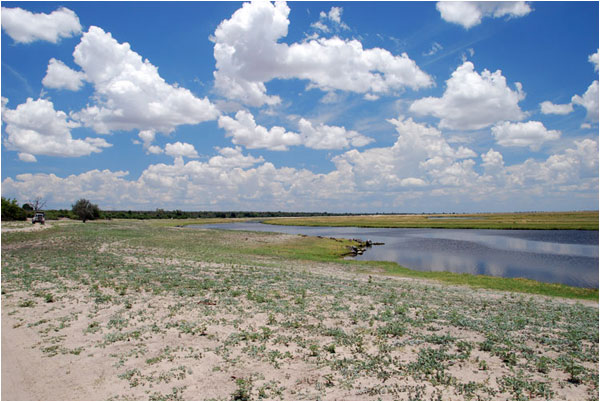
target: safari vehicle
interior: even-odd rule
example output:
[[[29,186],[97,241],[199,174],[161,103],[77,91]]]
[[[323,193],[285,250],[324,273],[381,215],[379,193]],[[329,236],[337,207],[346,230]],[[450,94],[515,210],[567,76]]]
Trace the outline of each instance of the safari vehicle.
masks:
[[[37,222],[38,222],[43,225],[45,224],[45,214],[42,212],[36,212],[32,219],[32,224],[34,224]]]

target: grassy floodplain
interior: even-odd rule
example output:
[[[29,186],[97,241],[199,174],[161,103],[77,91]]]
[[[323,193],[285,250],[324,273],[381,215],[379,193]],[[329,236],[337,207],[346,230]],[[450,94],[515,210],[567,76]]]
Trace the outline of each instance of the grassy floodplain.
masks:
[[[110,221],[102,222],[50,222],[45,230],[2,232],[2,399],[19,396],[23,399],[217,399],[221,400],[300,399],[495,399],[598,400],[598,308],[597,301],[578,301],[458,286],[416,278],[387,276],[387,263],[366,264],[340,260],[350,241],[266,233],[196,230],[174,227],[185,222]]]
[[[558,229],[569,230],[599,230],[599,216],[598,211],[582,211],[580,212],[551,212],[517,213],[465,214],[400,215],[335,216],[296,218],[275,218],[264,220],[264,223],[279,225],[317,226],[360,227],[387,228],[433,228],[456,229],[511,229],[554,230]]]

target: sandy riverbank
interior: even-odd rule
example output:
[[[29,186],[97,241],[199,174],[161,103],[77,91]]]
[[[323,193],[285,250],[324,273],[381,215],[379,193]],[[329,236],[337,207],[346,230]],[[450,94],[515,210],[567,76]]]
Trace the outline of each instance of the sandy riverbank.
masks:
[[[530,399],[578,400],[598,398],[598,302],[583,302],[449,286],[433,282],[362,274],[358,265],[282,258],[279,253],[292,247],[297,236],[159,228],[140,222],[106,222],[60,226],[58,231],[29,233],[30,238],[12,241],[8,232],[2,238],[2,399],[99,399],[328,399],[376,400],[380,399]]]

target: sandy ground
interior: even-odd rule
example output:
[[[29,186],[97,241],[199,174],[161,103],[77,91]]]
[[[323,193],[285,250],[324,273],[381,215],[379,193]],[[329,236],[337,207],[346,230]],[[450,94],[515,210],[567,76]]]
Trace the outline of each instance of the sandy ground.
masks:
[[[111,369],[109,361],[104,359],[98,359],[85,362],[71,355],[67,358],[49,359],[40,353],[38,346],[40,342],[39,333],[29,328],[14,328],[17,323],[3,313],[2,318],[2,379],[1,396],[2,400],[94,400],[105,399],[106,384],[103,380],[103,372]]]
[[[10,223],[2,223],[1,232],[28,232],[49,229],[47,228],[53,227],[51,223],[47,222],[43,225],[37,223],[32,225],[29,221],[27,225],[23,223],[19,222],[19,225],[12,222]]]
[[[163,253],[120,243],[97,243],[97,255],[120,257],[125,264],[142,268],[167,266],[174,272],[195,272],[207,280],[219,281],[225,271],[233,284],[238,277],[254,272],[267,280],[269,275],[285,275],[289,272],[305,272],[300,276],[289,275],[289,281],[271,281],[263,288],[276,307],[249,298],[262,288],[251,284],[233,296],[211,288],[201,295],[182,297],[175,294],[128,290],[121,295],[113,288],[98,289],[111,302],[103,302],[89,287],[76,282],[63,281],[61,291],[52,283],[36,282],[31,290],[12,288],[2,292],[1,330],[2,362],[1,400],[145,400],[152,399],[219,400],[232,399],[244,381],[251,383],[251,399],[279,400],[406,400],[425,399],[462,400],[466,399],[505,400],[514,398],[511,388],[502,382],[508,377],[538,382],[552,391],[555,400],[585,400],[598,393],[589,383],[573,384],[566,373],[553,368],[546,374],[521,371],[529,363],[518,354],[515,367],[508,367],[500,357],[479,349],[486,336],[476,330],[453,325],[445,318],[434,319],[424,326],[407,327],[407,332],[396,336],[381,336],[357,316],[368,311],[374,318],[392,307],[379,297],[392,289],[407,307],[407,319],[417,321],[425,314],[442,314],[442,308],[467,302],[476,305],[505,305],[509,308],[522,307],[518,297],[496,292],[446,287],[424,281],[370,276],[342,270],[339,264],[295,262],[296,266],[282,269],[230,264],[191,259],[178,255],[165,257]],[[433,385],[430,373],[423,378],[392,369],[405,370],[421,358],[423,350],[444,350],[454,357],[460,353],[459,341],[473,346],[469,357],[443,362],[446,374],[454,378],[454,385]],[[553,360],[560,356],[560,349],[546,351],[546,345],[526,340],[536,332],[525,328],[510,334],[531,348],[534,356],[544,354]],[[559,312],[582,302],[527,296],[541,310],[552,308]],[[365,372],[349,382],[335,366],[354,359],[379,365],[370,370],[357,362],[346,369]],[[298,309],[299,296],[290,294],[289,288],[298,278],[315,283],[304,290],[309,304]],[[323,332],[327,329],[340,329],[363,340],[346,343],[338,340],[333,354],[324,349],[338,339]],[[234,234],[236,241],[277,242],[285,240],[286,236],[242,235]],[[328,285],[354,292],[350,298],[317,289]],[[456,339],[445,349],[428,337],[447,336]],[[50,291],[56,296],[52,302],[44,302],[43,296],[32,296],[34,290]],[[380,286],[381,292],[361,293],[360,287]],[[460,391],[458,384],[464,387],[480,384],[470,395]],[[434,300],[443,291],[447,298],[445,306]],[[550,340],[554,335],[554,327],[543,328]],[[586,368],[597,371],[597,363],[585,362]],[[320,345],[313,357],[308,344]],[[584,305],[597,309],[598,302],[588,301]],[[532,399],[548,399],[537,394],[525,395]],[[495,307],[489,314],[502,314],[502,308]],[[5,229],[30,230],[33,225]],[[256,265],[270,262],[256,256]],[[10,245],[2,245],[3,255]]]
[[[9,232],[29,232],[43,230],[51,228],[57,225],[67,224],[71,223],[78,222],[67,218],[63,218],[56,220],[46,220],[44,226],[39,223],[32,224],[30,218],[25,221],[4,221],[0,222],[1,230],[2,233]]]

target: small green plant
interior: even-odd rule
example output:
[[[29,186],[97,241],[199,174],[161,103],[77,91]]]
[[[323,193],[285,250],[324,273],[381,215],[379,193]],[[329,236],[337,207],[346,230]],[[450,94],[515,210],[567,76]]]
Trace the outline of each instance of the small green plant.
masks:
[[[548,374],[550,370],[549,364],[551,363],[552,359],[549,358],[545,356],[540,356],[536,361],[536,367],[537,371],[544,374]]]
[[[251,393],[253,385],[250,379],[238,378],[237,377],[236,382],[237,388],[232,395],[232,400],[237,401],[247,401],[251,399]]]
[[[331,345],[326,345],[324,348],[324,350],[328,352],[333,354],[336,353],[335,344],[329,344]]]
[[[93,321],[92,323],[88,324],[88,325],[87,329],[83,332],[88,333],[94,333],[100,330],[100,323],[97,321]]]
[[[568,378],[569,383],[578,384],[582,382],[582,377],[585,371],[584,367],[578,364],[576,364],[574,360],[569,356],[569,357],[561,359],[565,372],[571,376]]]
[[[463,359],[468,358],[470,355],[473,347],[471,343],[466,341],[461,340],[456,343],[457,350],[459,351],[459,357]]]
[[[20,307],[32,307],[36,304],[35,301],[28,299],[22,301],[17,305]]]
[[[405,325],[402,322],[398,321],[387,322],[383,327],[380,327],[378,331],[381,335],[387,335],[396,336],[398,337],[404,335],[406,331]]]
[[[127,285],[122,285],[117,288],[117,290],[119,295],[121,296],[125,296],[127,292]]]

